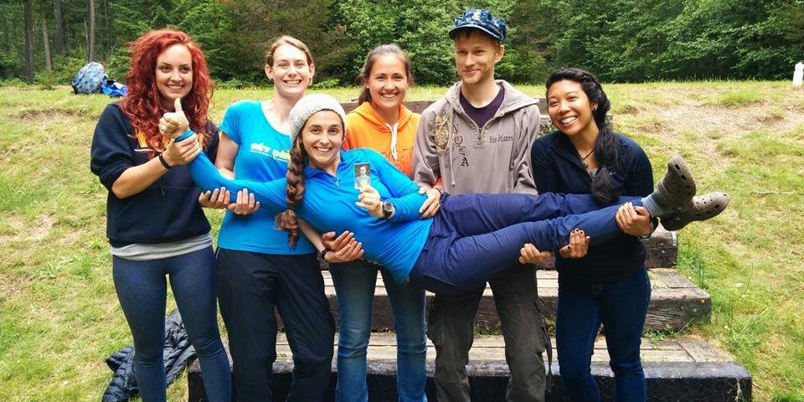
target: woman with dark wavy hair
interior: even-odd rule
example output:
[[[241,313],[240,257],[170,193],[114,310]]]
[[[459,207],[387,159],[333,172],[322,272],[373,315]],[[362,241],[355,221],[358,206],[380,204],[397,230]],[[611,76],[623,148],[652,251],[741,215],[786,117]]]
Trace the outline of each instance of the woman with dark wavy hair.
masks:
[[[198,355],[209,401],[229,401],[231,397],[231,378],[228,360],[218,332],[213,271],[214,263],[210,226],[199,204],[200,191],[194,184],[185,165],[203,151],[214,159],[218,143],[217,129],[206,117],[213,89],[204,56],[197,44],[185,33],[168,29],[148,32],[130,44],[130,70],[126,78],[129,90],[122,102],[108,105],[101,115],[95,130],[91,152],[91,169],[108,190],[107,207],[107,233],[113,257],[113,278],[117,295],[133,336],[136,351],[134,361],[137,382],[143,402],[166,401],[166,382],[163,354],[165,330],[166,276],[170,283],[191,343]],[[159,133],[158,121],[163,114],[178,112],[187,118],[189,126],[199,133],[181,141],[165,140]]]
[[[590,372],[590,364],[593,347],[600,325],[604,325],[611,367],[615,375],[615,401],[644,401],[646,396],[645,379],[640,360],[640,343],[651,291],[645,264],[646,251],[637,236],[619,236],[603,245],[581,244],[570,258],[556,255],[556,267],[559,273],[559,291],[556,324],[556,339],[559,355],[561,378],[574,401],[600,401],[597,386]],[[531,149],[533,176],[539,193],[589,194],[601,206],[614,204],[621,195],[648,196],[653,190],[653,176],[651,164],[642,148],[631,139],[615,132],[606,119],[611,104],[600,83],[591,73],[575,68],[562,68],[553,73],[546,81],[548,111],[556,131],[536,140]],[[618,222],[632,234],[648,238],[654,227],[646,209],[627,204],[615,215]],[[678,221],[666,218],[662,223],[671,230],[678,227]]]
[[[603,208],[589,195],[555,194],[532,195],[520,194],[489,194],[443,195],[440,209],[434,217],[421,220],[419,211],[426,199],[413,182],[375,150],[363,148],[346,151],[340,150],[345,130],[345,114],[339,103],[329,96],[317,94],[301,98],[290,113],[292,142],[287,179],[264,182],[225,179],[202,153],[189,164],[194,181],[206,189],[223,186],[236,191],[248,186],[265,207],[283,211],[277,218],[278,227],[289,232],[289,241],[293,246],[299,237],[299,217],[321,232],[348,230],[362,240],[366,258],[383,266],[399,284],[411,280],[433,293],[458,294],[474,287],[508,267],[519,256],[522,245],[529,242],[539,249],[555,250],[565,246],[576,227],[591,237],[591,244],[606,242],[629,232],[614,215],[626,203],[645,206],[651,216],[675,222],[680,226],[714,217],[726,207],[729,198],[726,194],[695,196],[694,178],[683,160],[678,157],[671,159],[665,176],[658,184],[658,188],[646,197],[621,196],[614,205]],[[163,135],[181,138],[193,135],[180,115],[169,116]],[[356,166],[368,163],[371,185],[358,190],[354,187]]]

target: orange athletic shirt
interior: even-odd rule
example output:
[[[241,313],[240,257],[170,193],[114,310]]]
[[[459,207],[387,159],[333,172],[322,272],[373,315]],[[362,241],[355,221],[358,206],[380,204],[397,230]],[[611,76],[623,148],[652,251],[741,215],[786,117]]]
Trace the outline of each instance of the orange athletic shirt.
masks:
[[[396,151],[396,160],[391,148],[392,138],[392,130],[371,106],[370,102],[364,102],[346,116],[347,124],[346,138],[342,146],[343,149],[364,148],[372,148],[381,154],[409,177],[412,177],[412,169],[414,140],[420,115],[412,112],[403,105],[400,105],[400,115],[397,128]]]

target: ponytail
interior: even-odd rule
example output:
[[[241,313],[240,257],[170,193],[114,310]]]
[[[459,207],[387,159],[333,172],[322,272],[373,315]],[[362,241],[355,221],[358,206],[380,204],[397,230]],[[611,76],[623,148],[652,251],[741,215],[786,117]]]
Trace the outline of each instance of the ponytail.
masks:
[[[600,164],[599,170],[593,179],[591,188],[592,194],[596,201],[603,204],[610,204],[616,202],[621,193],[612,181],[612,176],[615,172],[620,171],[619,161],[620,157],[621,142],[611,128],[610,124],[603,122],[601,127],[599,122],[599,133],[594,146],[595,157]]]

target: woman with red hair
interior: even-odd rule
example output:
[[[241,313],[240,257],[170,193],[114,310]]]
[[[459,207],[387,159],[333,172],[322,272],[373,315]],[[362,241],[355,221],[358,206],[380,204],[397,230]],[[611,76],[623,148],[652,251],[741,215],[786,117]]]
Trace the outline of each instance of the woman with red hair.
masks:
[[[208,401],[227,401],[231,400],[231,379],[228,360],[218,332],[214,276],[214,262],[210,226],[198,202],[207,199],[193,183],[186,164],[203,151],[214,160],[218,143],[217,129],[207,118],[212,85],[204,56],[197,44],[185,33],[168,29],[148,32],[130,44],[130,70],[126,78],[129,93],[121,102],[108,105],[101,115],[94,134],[91,153],[91,169],[109,191],[107,201],[107,232],[113,257],[113,278],[118,298],[132,333],[136,352],[134,359],[136,378],[144,402],[166,401],[166,384],[163,354],[165,332],[166,280],[168,276],[191,343],[198,354]],[[197,135],[181,141],[165,141],[159,132],[158,121],[162,114],[183,111]]]

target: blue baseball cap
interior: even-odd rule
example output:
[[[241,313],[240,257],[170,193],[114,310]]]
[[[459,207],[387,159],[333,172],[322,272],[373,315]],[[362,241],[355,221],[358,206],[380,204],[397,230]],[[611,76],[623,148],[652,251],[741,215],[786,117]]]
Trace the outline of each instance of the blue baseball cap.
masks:
[[[472,28],[479,29],[502,43],[507,33],[506,23],[503,19],[493,17],[491,11],[478,9],[465,10],[463,16],[455,19],[455,27],[449,31],[450,38],[454,39],[458,31],[462,29]]]

